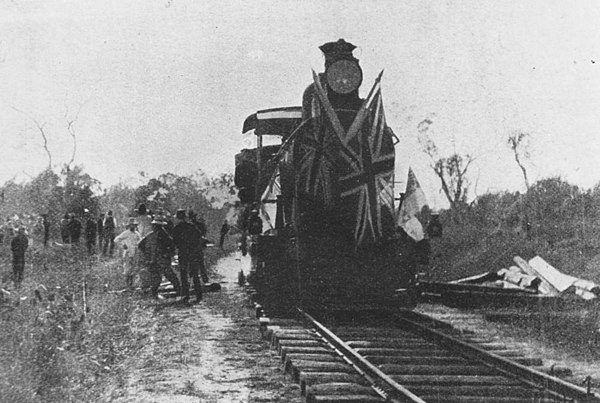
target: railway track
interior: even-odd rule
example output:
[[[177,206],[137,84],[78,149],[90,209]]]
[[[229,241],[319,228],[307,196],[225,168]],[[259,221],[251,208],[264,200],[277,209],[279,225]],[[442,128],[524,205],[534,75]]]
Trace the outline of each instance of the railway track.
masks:
[[[529,402],[600,402],[599,398],[588,390],[547,374],[540,370],[543,363],[539,357],[527,357],[517,349],[506,346],[494,339],[458,331],[449,324],[412,311],[389,312],[375,321],[336,325],[328,328],[308,314],[299,310],[299,319],[260,318],[261,329],[280,355],[285,368],[299,384],[308,402]]]

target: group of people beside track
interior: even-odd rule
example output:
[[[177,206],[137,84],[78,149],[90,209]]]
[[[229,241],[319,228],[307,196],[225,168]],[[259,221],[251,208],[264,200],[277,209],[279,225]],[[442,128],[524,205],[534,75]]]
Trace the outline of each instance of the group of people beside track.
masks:
[[[135,279],[139,277],[142,290],[149,291],[153,298],[160,298],[158,292],[163,276],[173,284],[177,294],[185,304],[190,302],[190,276],[194,287],[195,302],[202,301],[202,285],[200,277],[204,283],[208,283],[209,279],[204,262],[204,249],[209,242],[206,238],[207,229],[204,221],[193,212],[182,209],[177,210],[174,219],[170,219],[165,211],[159,210],[154,214],[146,210],[145,205],[141,204],[136,211],[136,217],[129,218],[126,229],[116,236],[112,236],[112,241],[123,250],[122,258],[124,270],[125,282],[130,289],[135,288]],[[172,262],[176,255],[180,275],[179,278],[173,269]]]
[[[163,276],[172,283],[177,293],[185,304],[190,302],[190,276],[194,287],[195,302],[202,301],[202,285],[200,277],[204,283],[208,283],[209,279],[204,262],[204,250],[209,242],[206,238],[206,226],[202,220],[198,218],[194,212],[178,209],[173,221],[168,220],[161,212],[155,214],[150,223],[150,232],[139,240],[137,248],[146,271],[140,274],[142,288],[149,289],[152,297],[159,298],[158,290]],[[176,253],[180,275],[179,279],[173,270],[171,262]],[[126,275],[126,279],[136,275],[130,271]],[[135,264],[135,257],[129,262],[130,268]],[[115,241],[121,242],[121,234]],[[126,237],[122,236],[123,242]]]
[[[117,222],[111,209],[106,213],[100,213],[99,217],[94,217],[86,207],[83,212],[81,219],[74,213],[66,213],[60,221],[60,235],[62,244],[78,246],[83,235],[88,254],[96,254],[96,246],[98,246],[97,251],[104,256],[113,256],[115,246],[114,241],[117,228]]]
[[[177,210],[174,219],[170,219],[168,212],[160,209],[154,214],[142,203],[135,211],[135,216],[128,219],[125,230],[117,234],[117,222],[111,210],[95,219],[86,208],[83,214],[83,223],[73,214],[65,214],[60,224],[62,245],[79,245],[82,234],[89,254],[96,254],[95,244],[104,256],[113,256],[115,246],[120,247],[126,285],[130,290],[137,287],[136,280],[139,276],[141,288],[156,298],[160,298],[158,292],[163,276],[172,283],[177,293],[185,303],[190,303],[190,276],[192,283],[196,302],[202,301],[202,282],[208,283],[209,279],[204,262],[204,250],[210,241],[206,238],[207,228],[202,218],[197,216],[193,211]],[[19,288],[23,279],[25,263],[25,255],[30,243],[25,225],[18,225],[14,228],[11,224],[12,233],[2,238],[10,242],[15,287]],[[48,227],[47,216],[42,216],[45,245],[48,241]],[[224,238],[229,228],[226,222],[221,229],[221,242]],[[181,276],[177,276],[172,266],[175,256]]]

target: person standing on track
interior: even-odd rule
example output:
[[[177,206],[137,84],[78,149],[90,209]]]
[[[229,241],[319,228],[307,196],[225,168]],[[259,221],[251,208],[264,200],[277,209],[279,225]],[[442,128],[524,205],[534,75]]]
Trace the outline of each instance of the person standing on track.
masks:
[[[201,284],[199,276],[200,268],[203,264],[202,237],[200,233],[193,224],[186,221],[186,211],[181,209],[176,212],[175,223],[172,231],[173,239],[178,252],[179,264],[181,276],[183,302],[189,303],[189,281],[188,277],[191,276],[193,281],[197,304],[202,300],[202,293]]]
[[[172,283],[178,295],[181,295],[181,287],[178,279],[171,267],[171,259],[174,253],[175,247],[172,239],[165,230],[166,223],[160,219],[156,218],[152,221],[152,232],[145,237],[139,242],[138,247],[142,254],[150,276],[149,280],[151,293],[154,298],[159,298],[158,291],[163,275]]]

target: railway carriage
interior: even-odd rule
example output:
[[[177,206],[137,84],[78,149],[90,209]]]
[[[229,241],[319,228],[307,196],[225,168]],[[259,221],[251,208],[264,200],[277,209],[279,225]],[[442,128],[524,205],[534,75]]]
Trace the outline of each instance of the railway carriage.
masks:
[[[243,209],[241,226],[246,230],[252,217],[260,216],[263,221],[262,232],[251,236],[252,269],[250,278],[265,306],[345,306],[390,303],[403,306],[414,305],[415,260],[414,244],[396,224],[397,207],[393,189],[396,137],[386,124],[380,87],[381,73],[364,99],[358,95],[363,76],[359,62],[353,55],[354,45],[341,39],[320,46],[325,58],[325,72],[318,74],[313,72],[313,81],[304,92],[301,106],[266,109],[250,115],[244,122],[243,133],[255,131],[257,148],[244,150],[236,156],[235,182]],[[266,145],[265,136],[277,136],[277,145]]]

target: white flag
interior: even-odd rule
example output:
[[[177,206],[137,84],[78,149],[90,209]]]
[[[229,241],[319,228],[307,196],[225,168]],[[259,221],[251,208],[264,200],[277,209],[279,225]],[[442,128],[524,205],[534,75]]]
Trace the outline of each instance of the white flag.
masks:
[[[428,205],[425,195],[411,167],[409,168],[408,177],[405,194],[398,215],[398,225],[404,229],[409,236],[418,242],[424,238],[424,229],[423,224],[419,219],[422,208]]]

